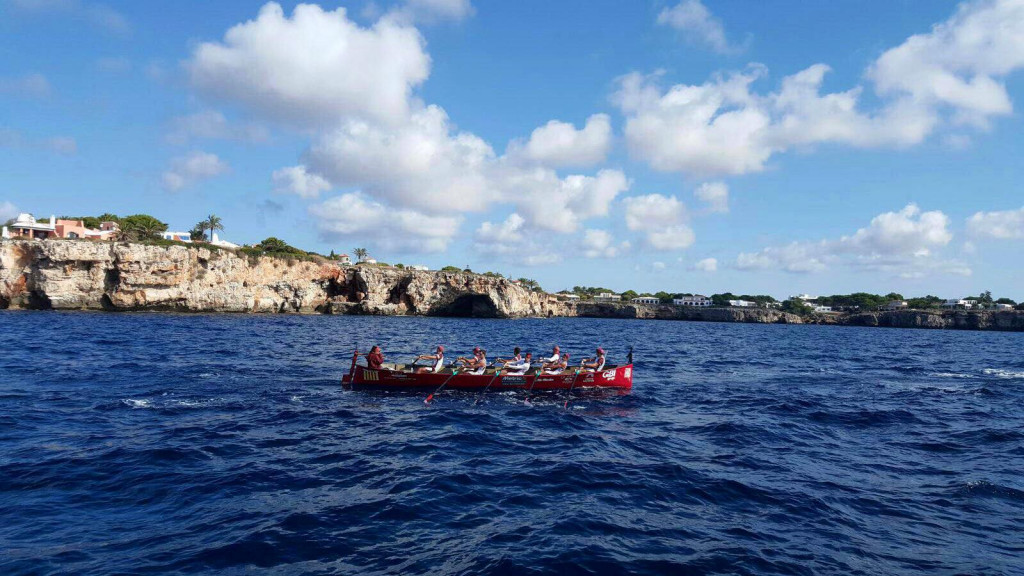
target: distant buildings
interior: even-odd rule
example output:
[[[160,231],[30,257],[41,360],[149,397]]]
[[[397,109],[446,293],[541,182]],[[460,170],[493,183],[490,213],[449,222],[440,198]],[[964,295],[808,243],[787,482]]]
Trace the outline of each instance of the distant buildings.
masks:
[[[743,300],[729,300],[728,302],[730,306],[735,307],[739,307],[743,308],[750,307],[756,307],[756,302],[749,301]]]
[[[187,243],[191,243],[191,232],[175,232],[167,231],[162,233],[162,238],[165,240],[182,242]]]
[[[995,310],[1014,310],[1015,307],[1013,305],[1004,303],[997,303],[993,305]]]
[[[407,268],[416,271],[430,271],[429,267],[422,265],[412,265]]]
[[[891,301],[882,307],[884,310],[891,311],[903,310],[909,307],[907,301]]]
[[[99,230],[87,228],[82,220],[58,219],[52,215],[49,222],[37,221],[31,214],[21,213],[11,225],[3,227],[2,236],[6,238],[33,239],[52,239],[56,238],[75,239],[109,240],[114,238],[119,226],[114,222],[102,222]]]
[[[619,302],[622,300],[620,295],[608,292],[604,292],[597,295],[593,298],[595,302]]]
[[[971,309],[977,306],[977,300],[959,299],[946,299],[941,306],[941,308],[946,309]]]
[[[579,295],[572,293],[561,293],[556,295],[560,299],[568,301],[577,301],[581,299]],[[514,281],[513,283],[518,283]]]
[[[347,254],[342,254],[335,257],[341,265],[351,265],[352,263],[350,256]]]
[[[702,295],[694,295],[692,296],[681,296],[683,297],[673,299],[673,304],[677,306],[698,307],[710,307],[712,303],[711,299]]]
[[[656,297],[643,296],[641,297],[634,298],[630,301],[633,303],[640,304],[660,304],[660,299]]]

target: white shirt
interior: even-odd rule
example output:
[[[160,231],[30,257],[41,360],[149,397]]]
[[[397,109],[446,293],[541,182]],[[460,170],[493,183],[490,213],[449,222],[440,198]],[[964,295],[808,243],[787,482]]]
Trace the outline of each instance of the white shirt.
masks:
[[[531,364],[524,359],[520,359],[506,365],[506,369],[509,370],[509,373],[515,375],[521,375],[526,373],[530,368]]]

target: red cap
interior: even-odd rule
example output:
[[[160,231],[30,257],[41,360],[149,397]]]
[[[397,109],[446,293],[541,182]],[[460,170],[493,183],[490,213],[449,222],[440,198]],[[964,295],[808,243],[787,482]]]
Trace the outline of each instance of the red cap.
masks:
[[[606,352],[602,349],[604,348],[597,348],[596,352],[600,355],[604,355],[605,353]]]
[[[474,347],[473,351],[474,353],[480,351],[480,349],[477,345],[476,347]]]
[[[437,348],[440,352],[444,352],[445,349],[444,348],[442,345],[438,345]]]

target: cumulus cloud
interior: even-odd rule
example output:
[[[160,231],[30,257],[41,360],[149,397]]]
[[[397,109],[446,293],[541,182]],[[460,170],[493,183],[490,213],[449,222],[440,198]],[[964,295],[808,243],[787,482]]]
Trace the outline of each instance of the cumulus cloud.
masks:
[[[590,229],[585,231],[581,243],[584,255],[588,258],[613,258],[619,255],[621,247],[614,246],[614,237],[607,231],[598,229]]]
[[[695,269],[699,271],[711,273],[712,272],[716,272],[718,268],[718,263],[717,259],[713,258],[706,258],[697,262],[694,266]]]
[[[183,145],[195,139],[212,139],[227,140],[251,143],[261,143],[269,140],[269,131],[264,127],[253,123],[231,124],[222,113],[212,110],[206,110],[173,119],[166,139],[170,144]]]
[[[700,0],[683,0],[674,7],[664,8],[657,17],[657,24],[668,26],[682,33],[688,38],[713,50],[720,53],[728,53],[737,50],[727,40],[723,25],[719,19],[713,16]]]
[[[977,238],[1010,239],[1024,239],[1024,206],[1020,209],[1016,210],[985,212],[977,212],[967,220],[967,230],[970,235]]]
[[[880,101],[872,110],[864,110],[861,85],[842,92],[822,93],[823,80],[830,67],[818,63],[783,79],[779,91],[760,93],[752,89],[754,83],[766,75],[765,67],[756,64],[743,71],[718,75],[701,85],[680,84],[664,89],[658,85],[658,75],[645,76],[634,73],[621,78],[614,100],[626,116],[625,139],[632,154],[658,170],[706,176],[744,174],[763,170],[772,156],[799,147],[832,144],[860,147],[906,147],[920,143],[945,124],[987,129],[991,118],[1012,113],[1012,104],[1002,80],[1024,66],[1024,5],[1018,0],[984,0],[962,4],[952,18],[935,26],[930,33],[913,36],[881,56],[867,69],[866,78],[873,84]]]
[[[441,21],[461,21],[471,16],[474,10],[470,0],[406,0],[402,5],[389,13],[387,17],[403,22],[431,24]]]
[[[32,98],[44,98],[49,96],[52,91],[49,81],[42,74],[35,73],[18,77],[0,77],[0,95],[7,94],[21,97]]]
[[[304,165],[283,168],[275,171],[272,175],[273,190],[278,193],[285,193],[294,194],[304,198],[316,198],[323,192],[330,190],[332,186],[327,180],[318,174],[310,173]]]
[[[729,213],[729,190],[727,185],[722,182],[707,182],[698,187],[694,192],[695,197],[699,200],[705,203],[709,211],[713,213]]]
[[[309,207],[309,212],[315,218],[322,237],[330,241],[355,239],[372,241],[385,250],[397,250],[413,252],[439,252],[445,250],[458,230],[461,220],[459,216],[431,216],[407,209],[398,209],[387,206],[360,193],[349,193]]]
[[[573,175],[561,178],[553,170],[540,168],[531,170],[507,169],[498,169],[497,183],[505,192],[503,197],[515,203],[530,225],[537,229],[563,233],[576,232],[587,219],[608,215],[611,204],[619,194],[628,190],[631,183],[622,171],[607,169],[599,171],[595,176]]]
[[[214,154],[199,151],[195,151],[185,156],[177,158],[171,161],[171,167],[162,175],[162,184],[166,190],[174,192],[223,174],[229,171],[229,165]]]
[[[949,244],[953,237],[948,228],[950,219],[940,211],[923,212],[913,203],[897,212],[887,212],[874,217],[868,226],[835,240],[823,240],[815,242],[794,242],[781,246],[769,247],[753,253],[741,253],[737,258],[736,267],[743,270],[780,270],[797,273],[805,273],[822,271],[838,264],[892,273],[899,276],[912,277],[929,273],[971,274],[970,268],[960,262],[943,260],[934,251]]]
[[[534,130],[526,143],[514,142],[507,153],[511,158],[520,158],[552,167],[584,167],[596,165],[604,161],[611,146],[611,127],[609,115],[603,114],[595,114],[588,118],[583,128],[578,130],[571,124],[554,120]]]
[[[17,130],[0,127],[0,148],[31,150],[43,150],[62,155],[73,155],[77,153],[78,149],[77,141],[73,138],[68,136],[57,136],[41,139],[26,136]]]
[[[657,250],[682,250],[691,246],[695,241],[695,235],[692,229],[688,226],[685,205],[674,196],[665,196],[657,194],[630,197],[625,200],[626,211],[625,218],[628,229],[635,231],[645,231],[648,246]]]
[[[83,21],[109,32],[124,35],[131,33],[132,29],[132,24],[125,16],[116,10],[104,4],[84,2],[80,0],[7,0],[7,4],[22,12],[46,15],[61,15]]]
[[[409,113],[411,91],[429,76],[430,59],[424,50],[424,41],[417,29],[385,17],[369,28],[364,28],[348,19],[345,8],[327,11],[315,5],[299,4],[288,18],[279,4],[271,2],[263,6],[255,20],[236,25],[227,31],[222,42],[207,42],[199,45],[186,65],[192,83],[202,93],[246,106],[269,118],[312,126],[338,123],[353,117],[385,122],[403,121]]]
[[[0,223],[6,222],[6,221],[16,217],[19,213],[18,208],[14,204],[9,201],[0,202]]]
[[[913,35],[900,45],[883,53],[868,72],[880,95],[908,96],[918,103],[949,106],[955,110],[960,121],[986,126],[990,116],[1005,115],[1012,112],[1012,104],[1001,78],[1024,67],[1024,4],[1018,0],[980,0],[961,4],[950,19],[933,27],[930,33]]]

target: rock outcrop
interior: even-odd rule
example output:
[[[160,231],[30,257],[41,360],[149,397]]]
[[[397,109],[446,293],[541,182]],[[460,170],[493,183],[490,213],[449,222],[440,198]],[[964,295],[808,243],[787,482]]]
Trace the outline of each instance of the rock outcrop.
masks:
[[[364,266],[341,267],[332,263],[245,256],[228,251],[194,247],[72,241],[3,241],[0,245],[0,308],[78,310],[213,312],[329,313],[505,317],[568,315],[568,306],[549,295],[528,291],[509,280],[462,273],[424,272]]]
[[[898,311],[864,312],[836,318],[834,323],[855,326],[889,327],[896,328],[917,328],[1006,331],[1024,331],[1024,313],[1017,311],[932,311],[904,310]]]
[[[628,318],[720,322],[799,324],[803,322],[800,316],[776,310],[760,308],[706,308],[665,305],[619,304],[580,302],[575,305],[575,315],[582,317],[611,318]]]

